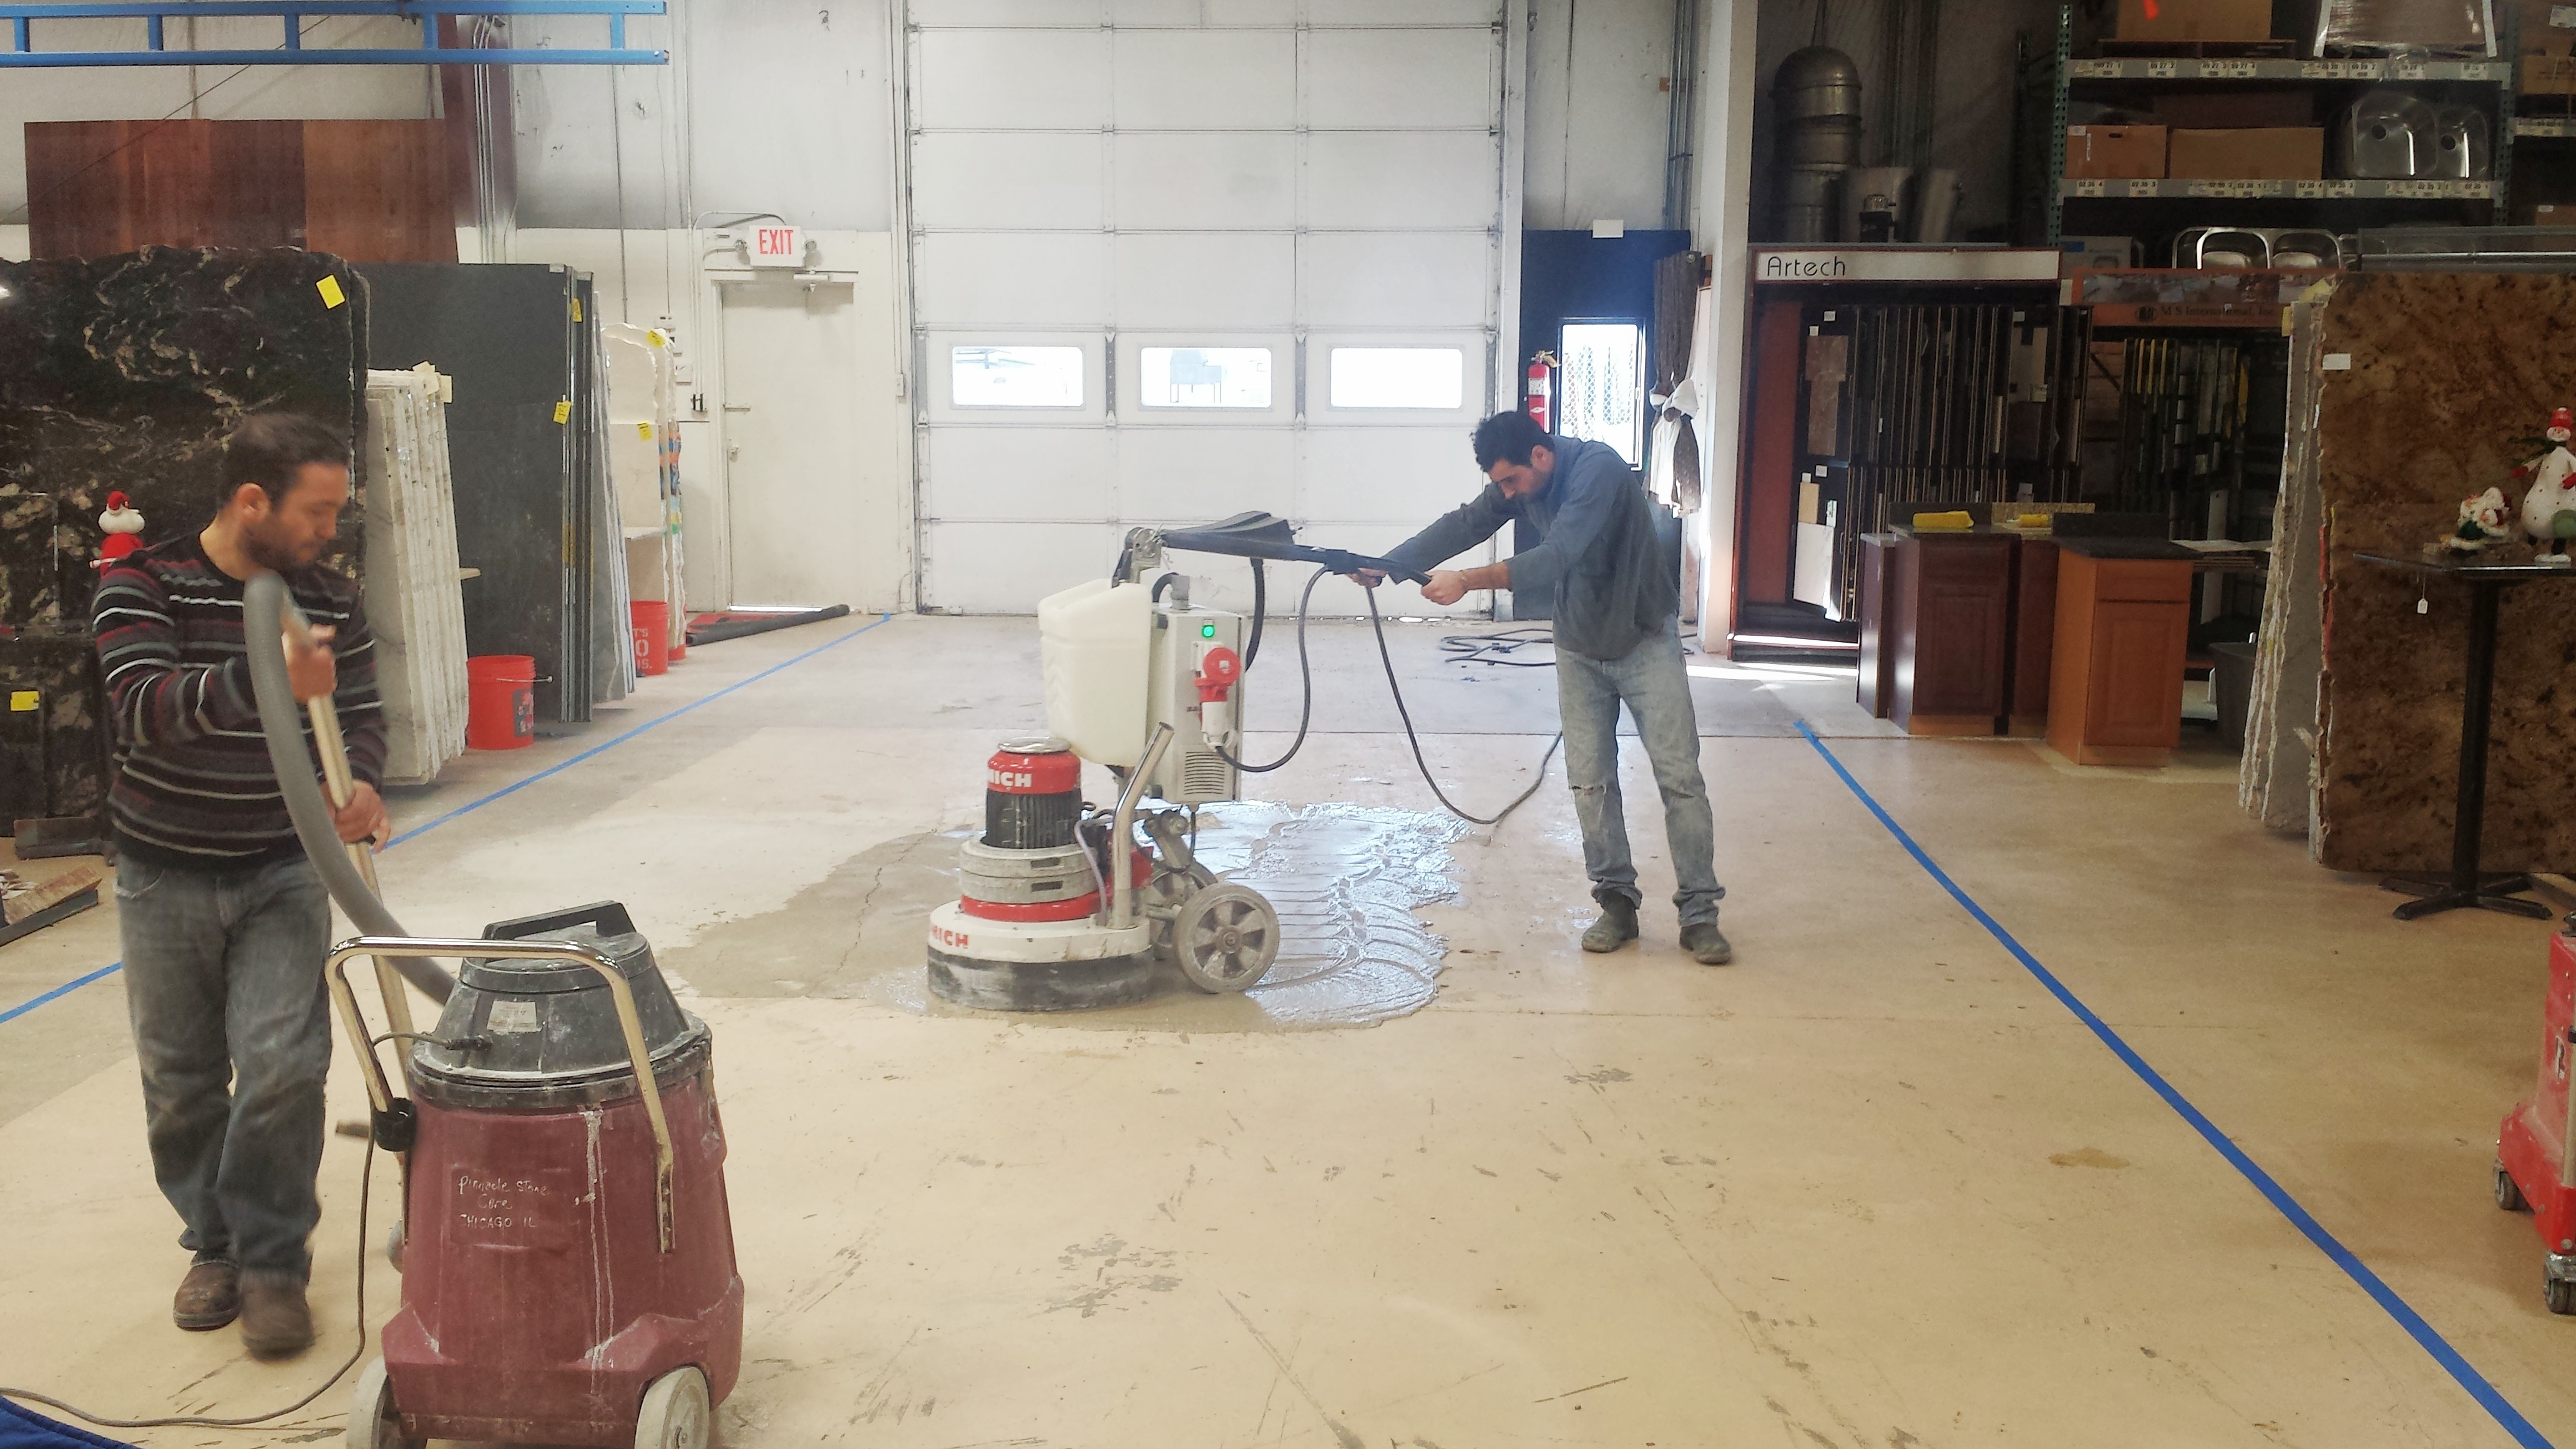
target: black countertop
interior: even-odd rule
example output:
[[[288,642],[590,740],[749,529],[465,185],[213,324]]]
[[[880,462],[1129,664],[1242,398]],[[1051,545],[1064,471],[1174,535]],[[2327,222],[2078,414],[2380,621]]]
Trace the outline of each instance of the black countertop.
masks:
[[[2087,537],[2060,534],[2051,539],[2064,550],[2092,558],[2109,560],[2196,561],[2200,556],[2196,551],[2166,540],[2153,538],[2105,536]]]

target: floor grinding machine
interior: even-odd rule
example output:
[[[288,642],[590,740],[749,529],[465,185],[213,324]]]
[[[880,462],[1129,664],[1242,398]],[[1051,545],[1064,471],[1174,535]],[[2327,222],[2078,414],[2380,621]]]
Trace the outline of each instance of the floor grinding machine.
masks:
[[[2516,1104],[2502,1121],[2493,1179],[2495,1203],[2507,1211],[2531,1211],[2546,1252],[2542,1296],[2552,1314],[2576,1314],[2576,1094],[2570,1091],[2572,1056],[2576,1056],[2576,915],[2571,915],[2549,946],[2549,987],[2544,1006],[2544,1033],[2536,1090]]]
[[[1315,578],[1367,569],[1418,582],[1425,576],[1387,560],[1298,544],[1288,523],[1266,514],[1247,514],[1194,530],[1131,529],[1113,574],[1049,596],[1038,605],[1049,736],[1007,740],[988,762],[985,830],[961,848],[961,899],[935,908],[928,924],[928,979],[936,996],[969,1007],[1021,1011],[1084,1009],[1133,1002],[1152,993],[1158,963],[1168,961],[1203,992],[1240,992],[1256,984],[1278,956],[1280,928],[1272,903],[1247,885],[1217,879],[1192,850],[1197,807],[1238,798],[1240,774],[1277,766],[1246,766],[1240,757],[1245,675],[1257,657],[1266,598],[1265,560],[1319,564]],[[1255,588],[1250,616],[1193,604],[1185,575],[1161,571],[1167,549],[1226,554],[1251,560]],[[1106,812],[1082,802],[1081,766],[1086,759],[1110,769],[1120,791]],[[1139,814],[1148,796],[1172,807]]]
[[[373,1113],[373,1145],[401,1156],[405,1199],[392,1253],[402,1273],[402,1303],[356,1383],[346,1441],[357,1449],[390,1449],[436,1439],[648,1449],[702,1449],[741,1363],[743,1292],[733,1250],[708,1026],[677,1003],[622,906],[610,903],[492,925],[481,940],[412,937],[371,890],[363,859],[337,841],[287,681],[280,629],[302,625],[281,580],[262,574],[246,590],[245,625],[262,728],[300,840],[335,899],[365,934],[330,953],[325,984],[359,1058]],[[374,958],[390,1030],[373,1034],[347,978],[348,961]],[[345,796],[335,720],[324,700],[308,716],[334,794]],[[434,1029],[413,1032],[396,972],[443,1005]],[[389,1076],[375,1048],[396,1040],[400,1071]],[[461,981],[434,963],[437,957],[462,958]]]

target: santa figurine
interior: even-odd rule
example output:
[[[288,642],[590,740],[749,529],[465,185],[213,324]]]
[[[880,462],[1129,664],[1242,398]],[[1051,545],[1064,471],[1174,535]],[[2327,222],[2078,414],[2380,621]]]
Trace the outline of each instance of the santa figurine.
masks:
[[[2523,529],[2535,544],[2536,561],[2562,565],[2570,564],[2569,548],[2576,535],[2576,458],[2567,445],[2576,432],[2576,416],[2563,406],[2554,410],[2546,433],[2552,448],[2529,466],[2532,483],[2522,506]]]
[[[2481,552],[2491,543],[2507,536],[2509,531],[2505,524],[2508,506],[2500,488],[2490,487],[2480,495],[2464,500],[2459,508],[2459,521],[2453,534],[2441,545],[2454,555],[2467,556]]]
[[[144,516],[130,506],[128,496],[121,491],[112,491],[107,497],[105,510],[99,517],[99,524],[105,534],[93,567],[101,570],[142,547],[140,535],[145,526]]]

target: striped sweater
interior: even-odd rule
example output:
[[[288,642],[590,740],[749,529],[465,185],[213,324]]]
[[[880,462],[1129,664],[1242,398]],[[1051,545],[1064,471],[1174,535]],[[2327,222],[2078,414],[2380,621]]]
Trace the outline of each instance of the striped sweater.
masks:
[[[104,571],[95,596],[92,619],[117,741],[110,807],[119,846],[127,854],[159,864],[218,870],[264,865],[300,851],[260,731],[243,638],[244,584],[216,567],[193,534],[133,552]],[[286,576],[293,597],[314,624],[335,627],[336,705],[354,777],[380,786],[387,736],[375,684],[375,651],[354,584],[327,569],[308,567]]]

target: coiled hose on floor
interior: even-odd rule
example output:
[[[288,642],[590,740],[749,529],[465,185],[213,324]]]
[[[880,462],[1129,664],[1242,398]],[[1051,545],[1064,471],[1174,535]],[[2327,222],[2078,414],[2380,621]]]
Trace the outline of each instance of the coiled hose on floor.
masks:
[[[247,581],[244,610],[245,646],[266,748],[299,841],[333,899],[363,935],[411,936],[372,892],[343,847],[305,743],[305,729],[287,672],[282,636],[289,618],[299,630],[307,625],[282,579],[265,569]],[[389,963],[414,987],[442,1006],[455,989],[456,979],[434,961],[419,957],[394,957]]]

